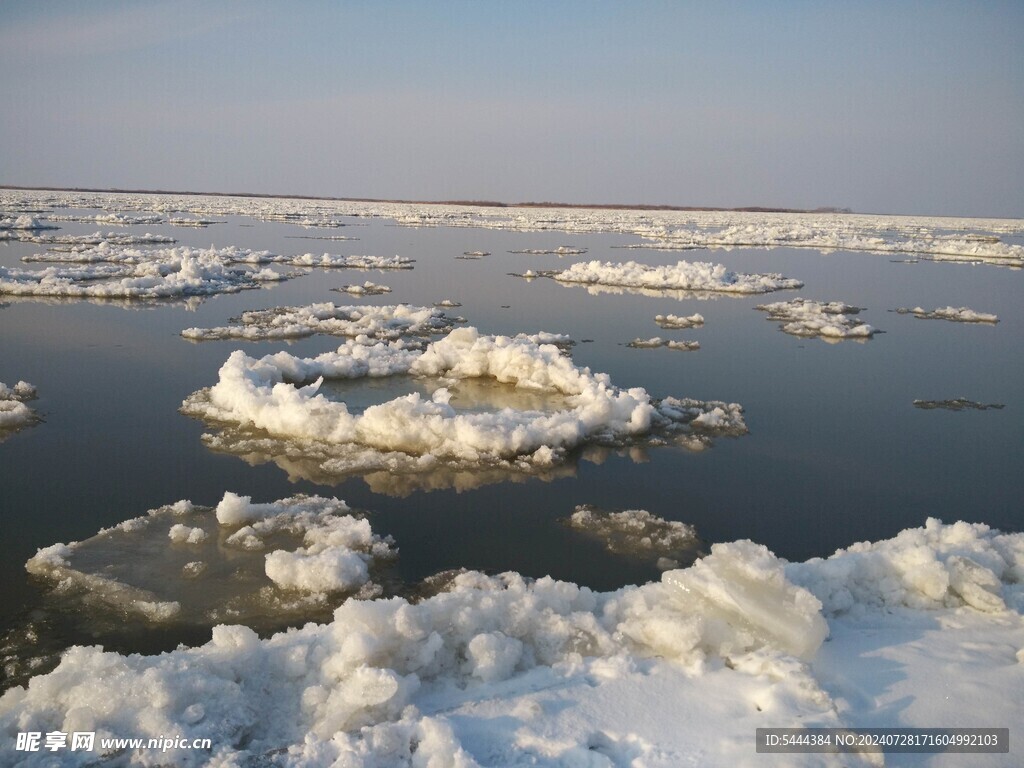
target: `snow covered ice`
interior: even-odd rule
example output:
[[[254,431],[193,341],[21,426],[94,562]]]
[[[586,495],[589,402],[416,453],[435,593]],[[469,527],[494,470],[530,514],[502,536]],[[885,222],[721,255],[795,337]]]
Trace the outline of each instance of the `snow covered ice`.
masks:
[[[605,511],[587,505],[577,507],[567,521],[572,529],[599,539],[609,551],[626,556],[654,561],[661,569],[678,568],[683,556],[696,554],[699,542],[695,528],[684,523],[662,519],[644,510]]]
[[[235,339],[255,341],[273,339],[295,339],[317,334],[384,339],[396,339],[403,336],[421,336],[444,333],[452,330],[454,321],[438,309],[405,305],[338,306],[332,303],[319,303],[302,307],[278,307],[244,312],[234,325],[211,328],[188,328],[180,332],[182,336],[193,341]]]
[[[37,396],[37,391],[34,386],[24,381],[19,381],[11,387],[0,381],[0,441],[4,440],[10,434],[38,421],[38,416],[34,409],[26,405],[26,401],[34,400]]]
[[[374,765],[708,765],[721,766],[792,765],[792,756],[755,755],[753,731],[762,726],[862,727],[871,725],[902,726],[1012,726],[1024,691],[1023,534],[1001,534],[982,525],[929,520],[923,528],[908,530],[887,541],[856,545],[825,559],[789,564],[749,540],[719,545],[689,568],[666,571],[659,582],[602,593],[557,580],[464,572],[449,580],[447,590],[413,603],[405,599],[349,600],[335,610],[332,622],[285,631],[263,640],[245,626],[218,625],[209,644],[154,656],[123,656],[94,647],[71,648],[54,671],[0,697],[0,727],[7,735],[0,756],[29,765],[83,765],[96,758],[90,753],[15,753],[13,733],[94,730],[102,736],[211,738],[213,750],[133,751],[121,759],[137,765]],[[802,755],[799,765],[889,765],[877,754]],[[249,502],[225,496],[226,515],[236,524],[261,514]],[[1005,765],[1005,755],[972,755],[972,765]],[[930,765],[963,764],[931,754]],[[935,674],[938,651],[943,673]]]
[[[848,316],[861,312],[861,308],[839,302],[822,302],[798,298],[792,300],[759,305],[754,308],[768,313],[767,320],[781,321],[780,328],[786,333],[797,336],[808,337],[822,337],[825,341],[847,339],[866,339],[872,337],[876,331],[873,327],[856,318]]]
[[[553,272],[550,276],[563,283],[660,290],[710,291],[743,294],[756,294],[803,287],[803,282],[776,274],[745,274],[732,272],[720,264],[681,261],[672,266],[653,267],[635,262],[617,263],[594,261],[576,263],[564,270]]]
[[[900,314],[911,314],[918,319],[941,319],[955,322],[974,323],[995,324],[999,322],[998,316],[991,313],[978,312],[967,307],[958,307],[946,306],[929,311],[920,307],[908,308],[899,308],[894,311]]]
[[[568,451],[588,443],[619,445],[656,438],[700,446],[717,434],[735,435],[747,432],[739,405],[674,398],[654,399],[642,388],[619,389],[607,377],[576,366],[555,346],[526,337],[486,336],[471,327],[457,329],[419,351],[401,341],[371,344],[361,339],[348,340],[334,352],[303,360],[283,352],[256,360],[236,350],[221,369],[218,384],[191,395],[181,406],[184,413],[225,428],[217,447],[227,451],[235,430],[243,441],[255,429],[272,438],[303,447],[300,452],[323,457],[322,465],[337,473],[386,469],[397,472],[427,471],[442,463],[466,467],[496,465],[515,466],[527,471],[564,462]],[[439,378],[442,384],[428,400],[416,392],[356,412],[318,392],[324,379],[354,379],[405,375]],[[450,402],[462,383],[487,378],[520,391],[554,397],[555,407],[459,412]]]
[[[665,329],[684,329],[703,326],[704,322],[704,317],[697,312],[689,316],[678,316],[674,314],[662,315],[656,315],[655,320],[656,324]]]

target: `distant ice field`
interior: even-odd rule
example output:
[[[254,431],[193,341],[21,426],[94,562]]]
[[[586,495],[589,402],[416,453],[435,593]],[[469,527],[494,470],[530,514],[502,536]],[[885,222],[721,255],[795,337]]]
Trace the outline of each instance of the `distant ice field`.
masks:
[[[62,643],[95,643],[120,651],[157,650],[210,637],[172,626],[141,632],[84,626],[52,607],[23,568],[38,548],[78,540],[179,498],[214,507],[229,489],[260,499],[281,499],[300,493],[341,498],[401,545],[393,577],[411,584],[440,571],[459,567],[551,577],[606,591],[661,578],[655,562],[628,557],[571,531],[563,522],[581,504],[608,510],[642,510],[693,527],[705,552],[713,543],[750,539],[792,562],[827,556],[858,541],[887,539],[933,518],[984,523],[1008,532],[1024,529],[1024,476],[1019,471],[1019,450],[1024,441],[1024,327],[1020,257],[1024,222],[750,214],[687,214],[418,207],[231,198],[0,192],[0,221],[29,216],[60,229],[0,229],[0,269],[29,271],[72,265],[21,261],[96,233],[166,236],[178,242],[117,246],[135,251],[181,248],[266,251],[286,257],[309,253],[413,258],[411,270],[320,269],[279,262],[258,265],[288,278],[230,294],[130,300],[0,294],[0,382],[31,381],[40,395],[30,405],[41,421],[0,442],[0,486],[11,535],[0,538],[3,632],[21,628],[29,611],[41,609]],[[298,359],[336,350],[342,338],[316,334],[299,339],[186,341],[182,330],[227,328],[246,311],[318,304],[432,307],[445,299],[460,305],[443,311],[488,335],[566,334],[573,364],[607,376],[620,388],[642,387],[652,398],[675,397],[740,404],[749,434],[718,439],[700,452],[673,445],[581,445],[556,465],[528,472],[450,466],[412,475],[375,470],[333,475],[300,446],[261,445],[256,431],[249,452],[211,450],[211,426],[177,412],[184,399],[217,383],[219,371],[236,348],[255,359],[285,351]],[[670,268],[682,261],[716,263],[737,274],[780,274],[804,284],[768,297],[521,280],[508,273],[562,269],[592,261]],[[842,338],[833,343],[784,332],[755,306],[798,298],[862,307],[856,318],[876,330],[870,341]],[[325,397],[361,408],[438,385],[404,380],[324,383]],[[1000,323],[918,322],[892,309],[964,307],[998,316]],[[959,398],[1006,405],[1002,410],[952,412],[914,408],[914,401]],[[464,385],[459,408],[494,411],[508,402],[490,393]],[[667,348],[631,349],[628,342],[656,338],[700,343],[686,355]],[[368,281],[392,288],[385,296],[340,295],[332,289]],[[679,330],[660,326],[655,317],[700,314],[703,324]],[[175,220],[216,222],[184,227]],[[515,407],[533,407],[525,394]]]

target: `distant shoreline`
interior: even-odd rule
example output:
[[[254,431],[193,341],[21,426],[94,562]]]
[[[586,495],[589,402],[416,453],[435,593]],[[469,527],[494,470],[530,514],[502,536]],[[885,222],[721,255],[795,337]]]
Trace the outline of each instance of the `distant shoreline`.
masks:
[[[507,202],[480,200],[424,200],[390,199],[240,192],[210,192],[146,189],[34,186],[0,184],[0,189],[36,191],[75,192],[196,196],[239,197],[270,199],[320,200],[338,202],[434,205],[447,205],[506,208],[553,208],[699,212],[803,213],[854,213],[850,208],[824,207],[809,209],[758,206],[730,207],[700,206],[681,206],[662,204],[624,204],[537,202]]]

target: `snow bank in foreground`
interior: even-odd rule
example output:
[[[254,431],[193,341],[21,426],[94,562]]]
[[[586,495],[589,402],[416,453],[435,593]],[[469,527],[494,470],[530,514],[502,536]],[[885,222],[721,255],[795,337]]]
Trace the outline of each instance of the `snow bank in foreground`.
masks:
[[[469,327],[455,330],[419,351],[400,341],[370,345],[365,339],[349,340],[335,351],[304,360],[282,352],[256,360],[236,350],[221,368],[217,385],[192,394],[182,405],[183,413],[241,431],[238,436],[245,441],[254,429],[292,445],[292,452],[318,457],[336,472],[382,469],[413,472],[430,470],[441,462],[469,467],[511,464],[527,471],[563,462],[569,450],[587,443],[622,445],[638,441],[675,440],[697,446],[707,443],[712,435],[746,433],[740,405],[672,398],[653,400],[643,388],[619,389],[607,377],[576,366],[555,346],[527,337],[486,336]],[[439,379],[442,385],[428,400],[416,392],[353,413],[344,402],[333,402],[317,392],[324,378],[354,379],[406,375]],[[551,398],[552,407],[503,407],[498,410],[457,410],[451,402],[461,383],[487,379],[511,389]]]
[[[956,307],[948,306],[928,311],[920,307],[908,308],[899,308],[894,311],[900,314],[911,314],[920,319],[942,319],[957,322],[994,324],[999,322],[999,318],[994,314],[978,312],[966,307]]]
[[[213,749],[125,752],[122,762],[143,765],[332,765],[394,766],[557,765],[738,766],[793,765],[793,756],[754,753],[755,727],[834,726],[1009,726],[1022,705],[1024,626],[1021,621],[1024,536],[961,523],[947,526],[931,519],[924,528],[904,532],[890,541],[858,545],[826,559],[788,565],[751,541],[720,544],[690,568],[665,572],[659,582],[603,594],[548,578],[532,581],[512,572],[492,577],[470,572],[454,576],[447,591],[414,603],[401,599],[345,602],[328,625],[309,625],[262,640],[243,626],[218,626],[208,644],[152,657],[106,653],[99,648],[72,648],[56,670],[0,697],[1,757],[31,765],[84,765],[99,756],[89,752],[13,752],[17,732],[95,730],[101,736],[211,738]],[[800,766],[882,765],[881,755],[801,755]],[[1006,765],[1008,755],[971,755],[971,765]],[[921,764],[955,766],[960,755],[928,755]]]
[[[427,335],[443,333],[452,330],[453,321],[437,309],[405,305],[377,306],[339,306],[328,302],[299,307],[281,307],[243,312],[236,325],[211,328],[187,328],[180,333],[184,338],[197,341],[232,339],[257,340],[299,338],[319,334],[356,337],[364,336],[381,339],[393,339],[409,335]]]
[[[553,272],[549,275],[559,282],[661,290],[712,291],[745,294],[756,294],[803,287],[802,282],[775,274],[746,274],[729,271],[724,265],[705,262],[678,261],[677,265],[653,267],[635,262],[615,263],[594,261],[576,263],[564,270]]]
[[[138,614],[150,621],[175,621],[201,624],[222,621],[270,622],[280,628],[282,618],[326,605],[327,596],[336,593],[379,594],[370,580],[371,564],[395,556],[392,539],[374,535],[367,520],[352,516],[344,502],[329,498],[297,496],[266,504],[253,504],[250,498],[227,492],[214,510],[183,500],[101,531],[87,540],[43,548],[26,565],[27,571],[56,585],[66,598],[72,591],[93,608]]]
[[[110,259],[96,259],[104,264],[86,261],[81,264],[33,270],[0,268],[0,294],[82,298],[124,298],[137,299],[197,296],[236,292],[259,287],[265,283],[286,280],[287,276],[268,269],[257,270],[249,267],[233,266],[235,249],[212,249],[175,248],[143,253],[144,257],[134,257],[132,252],[112,252]],[[50,260],[79,262],[79,259],[66,259],[54,256]]]
[[[876,331],[873,327],[856,318],[851,318],[846,315],[859,313],[861,308],[838,302],[822,302],[797,298],[789,301],[759,305],[754,308],[768,313],[767,319],[782,322],[781,329],[786,333],[797,336],[808,337],[818,336],[828,340],[837,340],[850,338],[859,339],[870,338]]]
[[[0,433],[17,430],[32,423],[38,419],[34,410],[24,403],[37,397],[37,391],[34,386],[24,381],[19,381],[12,388],[0,381]]]

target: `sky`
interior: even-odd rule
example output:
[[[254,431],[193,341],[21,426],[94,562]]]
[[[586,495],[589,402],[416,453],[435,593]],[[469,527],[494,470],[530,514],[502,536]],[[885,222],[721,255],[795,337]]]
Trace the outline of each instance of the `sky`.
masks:
[[[0,183],[14,185],[266,193],[388,199],[534,201],[711,206],[846,207],[860,212],[1022,217],[1024,209],[1024,2],[909,1],[637,2],[327,0],[302,2],[230,1],[0,0]]]

